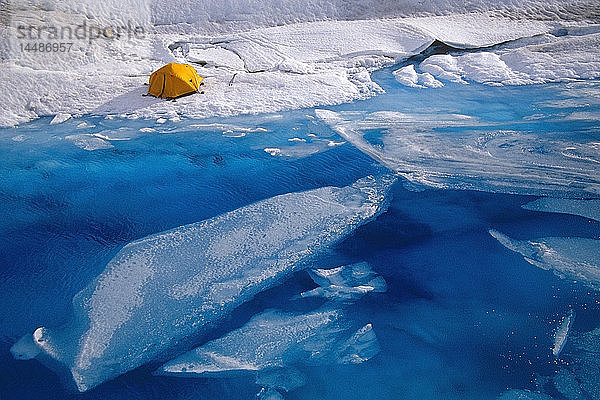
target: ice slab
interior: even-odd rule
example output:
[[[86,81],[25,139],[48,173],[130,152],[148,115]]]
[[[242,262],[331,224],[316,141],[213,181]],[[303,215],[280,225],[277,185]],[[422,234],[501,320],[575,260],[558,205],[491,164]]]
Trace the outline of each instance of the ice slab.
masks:
[[[11,353],[15,359],[23,360],[27,360],[35,358],[39,354],[41,350],[35,343],[32,335],[25,335],[15,343],[10,349]]]
[[[600,289],[600,240],[572,237],[568,238],[552,237],[533,240],[515,240],[495,230],[490,230],[489,233],[507,248],[522,255],[527,262],[540,268],[553,271],[557,276],[578,281],[594,289]]]
[[[377,339],[370,323],[360,329],[348,339],[348,324],[341,310],[325,308],[305,314],[292,314],[271,310],[254,317],[242,327],[229,333],[222,337],[205,344],[163,365],[159,370],[159,374],[190,376],[205,374],[228,373],[234,371],[259,371],[267,369],[284,367],[297,364],[339,364],[360,363],[366,361],[379,352]]]
[[[73,299],[73,320],[58,328],[39,327],[34,333],[34,341],[41,351],[38,359],[62,366],[81,392],[143,364],[187,336],[208,329],[216,320],[230,312],[235,307],[294,271],[305,266],[302,262],[343,237],[360,225],[373,218],[386,207],[386,191],[394,181],[394,177],[384,176],[379,178],[366,177],[347,187],[325,187],[304,192],[284,194],[258,202],[207,220],[146,237],[128,244],[110,261],[103,272]],[[222,364],[236,360],[221,359]]]
[[[267,389],[263,388],[257,395],[257,399],[260,400],[282,400],[285,398],[278,391],[272,388]]]
[[[372,270],[371,266],[365,262],[328,269],[321,269],[307,270],[313,280],[320,287],[302,293],[297,297],[323,297],[332,300],[353,300],[358,298],[369,292],[385,292],[387,288],[385,280]]]
[[[90,134],[77,134],[73,135],[69,135],[64,138],[67,140],[73,142],[74,145],[84,150],[89,151],[99,150],[106,149],[114,147],[112,144],[103,138]]]
[[[297,361],[307,354],[303,348],[306,341],[327,343],[332,341],[339,330],[342,313],[336,310],[327,310],[297,315],[273,311],[269,311],[255,317],[242,327],[222,337],[195,349],[169,362],[160,368],[160,373],[190,375],[208,373],[221,373],[233,371],[257,371],[269,368],[280,367]]]
[[[529,210],[576,215],[595,220],[600,222],[600,200],[589,199],[589,200],[570,199],[550,198],[542,198],[523,205],[523,208]]]
[[[600,159],[599,144],[592,140],[580,142],[566,140],[559,135],[545,132],[502,129],[480,129],[487,124],[478,118],[462,114],[422,111],[403,113],[395,111],[361,112],[338,112],[316,109],[316,115],[349,142],[368,155],[411,181],[430,186],[444,188],[471,189],[498,192],[541,194],[552,192],[566,193],[565,197],[576,196],[597,196],[600,192],[600,176],[596,173]],[[365,134],[376,130],[380,132],[379,144],[372,144],[365,138]]]
[[[552,352],[555,357],[558,356],[563,349],[566,343],[568,335],[575,318],[575,313],[573,310],[569,310],[569,314],[565,315],[557,327],[554,336],[554,344],[552,350]]]

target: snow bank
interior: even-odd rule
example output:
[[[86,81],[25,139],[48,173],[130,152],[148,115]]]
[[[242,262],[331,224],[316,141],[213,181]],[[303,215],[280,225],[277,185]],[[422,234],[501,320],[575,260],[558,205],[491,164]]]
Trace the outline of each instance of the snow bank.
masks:
[[[95,113],[125,113],[140,117],[153,117],[175,111],[195,118],[265,112],[346,102],[375,95],[382,90],[370,80],[369,71],[397,62],[421,51],[435,40],[465,48],[475,48],[558,31],[566,25],[574,33],[561,38],[560,43],[548,43],[543,47],[526,47],[479,58],[454,56],[458,71],[449,71],[435,58],[425,61],[416,84],[435,87],[450,73],[460,79],[508,83],[532,83],[551,80],[598,77],[598,72],[597,39],[587,29],[598,14],[598,3],[591,1],[545,2],[533,0],[518,3],[511,0],[496,2],[482,0],[462,2],[452,0],[383,2],[375,0],[285,1],[240,0],[224,4],[216,0],[201,2],[174,0],[164,2],[111,0],[99,3],[90,1],[41,2],[30,0],[6,9],[11,22],[2,27],[3,71],[1,126],[10,126],[44,115]],[[142,97],[149,74],[163,64],[172,61],[191,62],[206,79],[205,94],[192,96],[173,103]],[[20,37],[19,25],[68,27],[111,28],[103,32],[111,38],[102,37],[90,40],[93,30],[82,40],[74,39],[70,52],[23,51],[21,45],[38,42],[37,29],[33,33],[34,39]],[[116,39],[113,34],[120,26],[129,28]],[[474,73],[466,67],[471,61],[481,66]],[[59,43],[41,32],[42,42]],[[140,28],[144,34],[130,34],[134,28]]]
[[[522,47],[470,53],[461,55],[435,55],[428,58],[420,64],[419,69],[432,75],[439,80],[465,83],[471,81],[486,84],[520,85],[584,79],[596,79],[600,77],[600,55],[596,50],[600,45],[600,34],[594,33],[579,37],[564,37],[558,38],[551,36],[547,37],[548,43],[542,44],[527,45]]]
[[[386,204],[386,192],[395,179],[388,177],[377,178],[367,177],[347,187],[325,187],[304,192],[285,194],[264,200],[207,220],[146,237],[128,244],[108,263],[104,271],[73,299],[74,320],[58,328],[39,327],[33,334],[33,341],[41,353],[35,354],[28,339],[18,341],[12,352],[23,359],[31,355],[53,367],[60,366],[61,371],[83,392],[149,361],[181,340],[206,328],[260,291],[269,287],[301,266],[301,262],[344,236],[382,211]]]

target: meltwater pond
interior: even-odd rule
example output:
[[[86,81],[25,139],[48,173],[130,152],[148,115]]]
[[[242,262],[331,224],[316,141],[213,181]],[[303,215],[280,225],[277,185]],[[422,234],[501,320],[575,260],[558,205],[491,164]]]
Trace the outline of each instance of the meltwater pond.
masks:
[[[335,106],[265,115],[199,120],[172,118],[138,120],[120,116],[84,116],[53,125],[47,117],[0,133],[0,399],[245,399],[256,398],[317,399],[470,399],[520,398],[600,399],[600,363],[597,359],[600,315],[600,82],[592,81],[517,87],[449,84],[437,89],[406,88],[397,83],[388,69],[373,74],[386,93],[369,100]],[[126,244],[154,234],[230,212],[243,229],[245,215],[252,215],[253,232],[260,232],[261,205],[282,207],[290,215],[288,227],[263,232],[275,241],[302,236],[302,243],[286,245],[286,253],[329,229],[335,230],[331,245],[319,238],[321,246],[253,297],[238,301],[234,309],[199,330],[176,331],[188,333],[144,364],[118,367],[127,372],[115,378],[98,371],[98,386],[78,394],[36,359],[21,360],[32,347],[12,347],[25,334],[31,335],[40,326],[57,329],[72,320],[73,298],[92,283]],[[351,188],[364,177],[390,182],[390,173],[400,176],[369,215],[347,229],[315,224],[293,216],[306,211],[305,200],[326,186]],[[259,236],[252,244],[228,232],[227,242],[250,259],[265,251]],[[111,275],[112,301],[134,304],[132,293],[118,291],[137,275]],[[164,306],[162,311],[145,310],[142,316],[168,332],[171,313]],[[136,330],[130,327],[113,337],[121,348],[135,348]],[[353,189],[344,189],[334,199],[347,211],[359,204]],[[189,254],[174,253],[172,265],[195,265]],[[133,307],[118,315],[103,312],[98,313],[126,321]],[[198,240],[199,247],[213,239],[208,228]],[[79,313],[81,324],[96,317]],[[96,361],[109,365],[114,360],[100,357]],[[231,290],[226,276],[218,282]],[[275,196],[315,190],[304,195]],[[152,292],[139,301],[147,305]],[[72,337],[71,348],[82,338]]]

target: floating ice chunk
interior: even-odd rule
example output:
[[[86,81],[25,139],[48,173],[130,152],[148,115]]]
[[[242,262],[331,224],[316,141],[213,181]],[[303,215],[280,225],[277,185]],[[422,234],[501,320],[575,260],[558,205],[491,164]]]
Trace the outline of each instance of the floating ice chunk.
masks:
[[[88,123],[84,121],[84,122],[79,123],[76,127],[78,129],[92,128],[96,126],[92,124],[88,124]]]
[[[305,314],[288,314],[275,311],[268,311],[252,318],[246,325],[222,337],[197,348],[167,363],[160,368],[159,373],[174,374],[198,374],[237,371],[255,371],[271,368],[280,367],[309,358],[311,354],[304,347],[307,342],[317,342],[328,348],[340,329],[341,312],[336,310],[321,310]]]
[[[301,293],[299,297],[324,297],[329,299],[348,300],[360,297],[369,292],[385,292],[387,288],[385,280],[374,272],[369,264],[365,262],[329,269],[317,269],[308,271],[311,277],[320,287]]]
[[[410,181],[441,188],[471,189],[498,192],[537,194],[559,193],[565,197],[587,197],[600,195],[600,176],[597,172],[600,159],[597,142],[588,139],[580,142],[572,142],[557,134],[550,134],[543,131],[493,130],[479,128],[485,123],[479,119],[460,114],[420,111],[409,114],[394,111],[364,112],[337,112],[326,110],[315,110],[315,114],[346,140],[365,153]],[[366,133],[375,130],[381,131],[376,146],[365,138]]]
[[[552,397],[545,394],[533,392],[528,390],[511,389],[499,396],[497,400],[552,400]]]
[[[260,392],[257,395],[257,399],[260,400],[282,400],[285,398],[278,391],[272,388],[267,388],[269,389],[262,388]]]
[[[600,241],[586,238],[558,238],[554,237],[523,241],[513,239],[495,230],[490,230],[489,233],[507,248],[522,255],[527,262],[543,269],[551,270],[558,276],[580,281],[590,287],[600,290]]]
[[[229,373],[233,371],[258,371],[275,368],[280,368],[296,364],[354,364],[367,361],[379,352],[379,346],[371,324],[367,324],[346,340],[348,334],[342,311],[325,308],[305,314],[290,314],[271,310],[254,317],[244,326],[178,357],[162,366],[157,373],[169,375],[193,375],[223,373]]]
[[[281,149],[277,148],[265,148],[264,151],[265,152],[271,155],[271,156],[275,156],[280,154],[281,153]]]
[[[22,142],[26,140],[26,136],[22,134],[21,135],[17,135],[12,137],[11,140],[15,142]]]
[[[128,244],[110,261],[102,273],[73,298],[73,320],[56,329],[41,327],[34,332],[34,341],[41,351],[37,358],[53,366],[62,365],[81,392],[143,364],[188,336],[210,328],[213,322],[230,312],[235,307],[303,266],[305,260],[341,238],[382,211],[386,205],[386,193],[395,178],[385,176],[377,179],[368,176],[347,187],[325,187],[304,192],[284,194],[255,203],[207,220],[146,237]],[[215,365],[231,368],[252,368],[226,356],[214,359]]]
[[[356,364],[364,362],[376,355],[380,350],[379,344],[371,324],[368,324],[361,328],[349,339],[344,343],[338,351],[338,363],[343,364]]]
[[[567,336],[574,321],[575,315],[574,310],[569,310],[569,313],[563,317],[554,334],[554,344],[552,350],[552,352],[555,357],[559,355],[565,345],[567,340]]]
[[[57,113],[53,118],[50,123],[51,125],[63,123],[64,122],[73,117],[68,113]]]
[[[28,360],[36,357],[40,353],[40,349],[34,342],[33,336],[30,333],[29,335],[25,335],[14,344],[10,349],[10,351],[14,358],[20,360]]]
[[[90,151],[112,148],[114,146],[110,143],[102,138],[96,136],[91,134],[77,134],[65,136],[65,139],[71,141],[78,147],[85,150]]]
[[[523,208],[529,210],[576,215],[600,221],[600,200],[589,199],[589,200],[568,199],[550,198],[542,198],[523,205]]]

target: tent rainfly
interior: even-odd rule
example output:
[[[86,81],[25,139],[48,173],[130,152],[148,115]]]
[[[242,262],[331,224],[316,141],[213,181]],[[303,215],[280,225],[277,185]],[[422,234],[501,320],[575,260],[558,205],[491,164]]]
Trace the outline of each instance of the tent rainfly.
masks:
[[[203,79],[191,65],[176,63],[169,63],[154,72],[150,75],[148,94],[156,97],[169,99],[179,97],[197,92]]]

